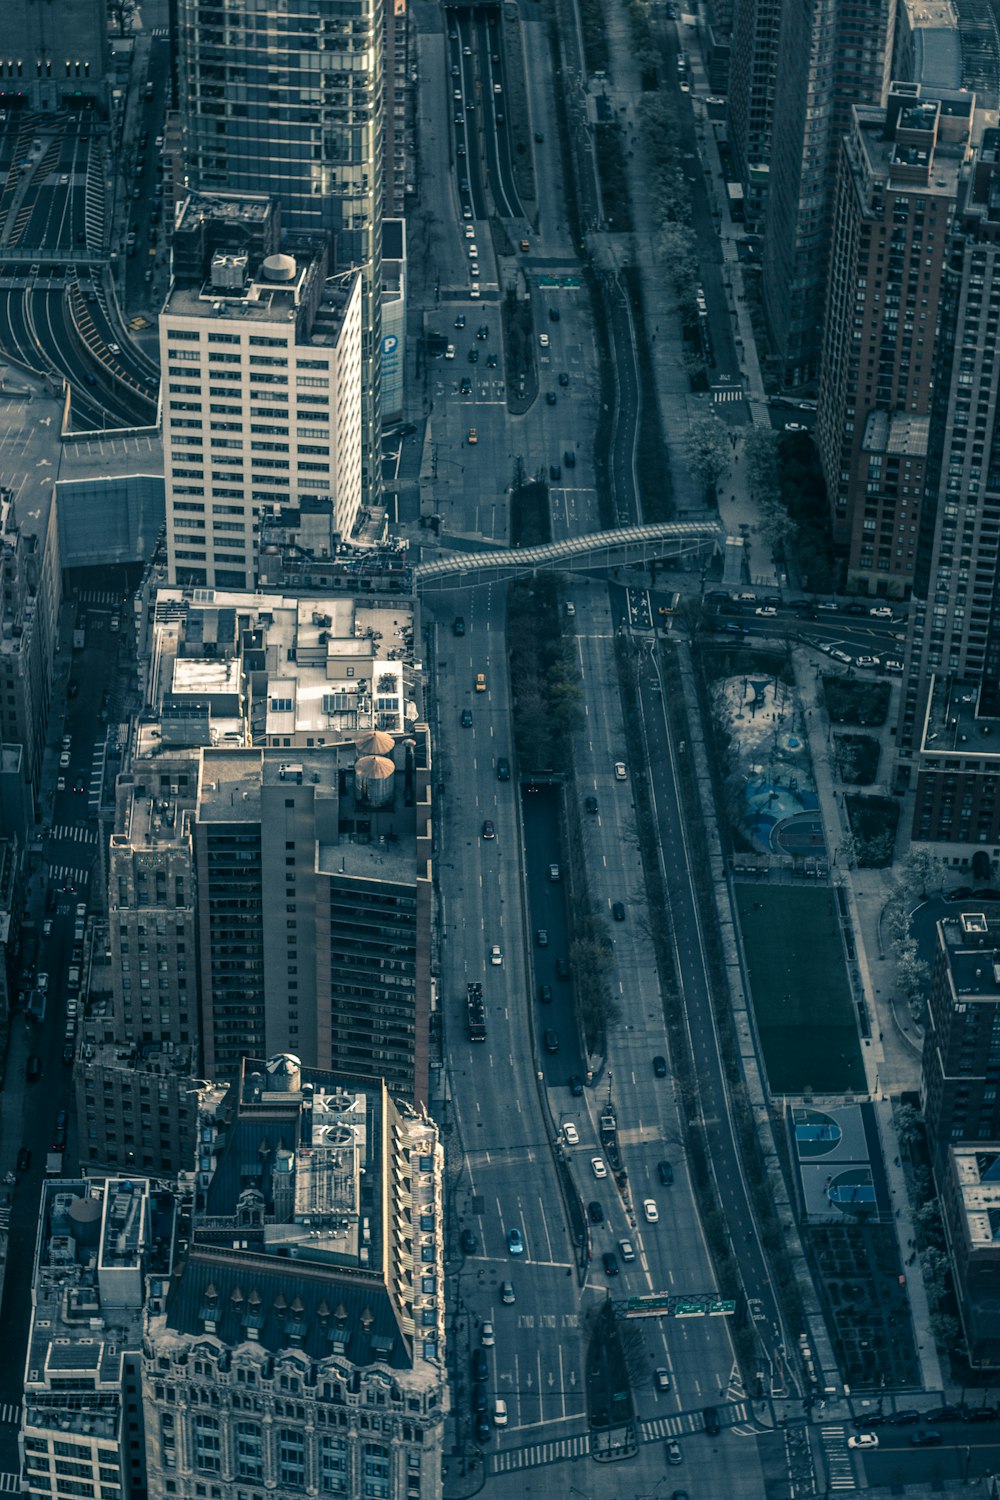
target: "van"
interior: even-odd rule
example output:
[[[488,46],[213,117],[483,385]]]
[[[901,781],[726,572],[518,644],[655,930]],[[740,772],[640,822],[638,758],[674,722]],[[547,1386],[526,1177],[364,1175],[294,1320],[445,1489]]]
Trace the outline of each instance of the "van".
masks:
[[[718,1435],[721,1430],[721,1425],[717,1408],[714,1406],[710,1406],[703,1409],[703,1418],[705,1431],[710,1435]]]

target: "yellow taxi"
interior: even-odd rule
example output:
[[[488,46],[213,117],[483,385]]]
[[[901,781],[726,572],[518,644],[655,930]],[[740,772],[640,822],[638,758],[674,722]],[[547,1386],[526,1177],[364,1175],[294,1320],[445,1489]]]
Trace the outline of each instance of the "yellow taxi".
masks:
[[[484,673],[478,673],[475,682],[475,690],[478,694],[486,691],[486,679]]]

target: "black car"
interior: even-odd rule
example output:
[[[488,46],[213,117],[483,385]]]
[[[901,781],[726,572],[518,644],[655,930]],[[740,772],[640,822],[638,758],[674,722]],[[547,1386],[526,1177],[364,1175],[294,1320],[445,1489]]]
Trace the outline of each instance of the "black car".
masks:
[[[875,1428],[885,1425],[887,1418],[884,1414],[874,1412],[860,1415],[855,1417],[853,1421],[853,1426],[857,1429],[861,1430]]]
[[[624,922],[626,917],[625,908],[624,904],[620,901],[616,901],[612,903],[612,913],[614,921]]]
[[[481,1443],[489,1440],[492,1435],[492,1430],[488,1415],[485,1412],[481,1413],[476,1413],[474,1417],[474,1424],[476,1440]]]
[[[568,1084],[569,1089],[573,1097],[579,1097],[583,1095],[584,1087],[582,1078],[578,1075],[574,1074],[569,1077]]]
[[[496,776],[498,781],[506,782],[510,780],[510,767],[508,759],[504,757],[498,757],[496,767]]]
[[[556,1054],[559,1050],[560,1043],[558,1033],[552,1029],[547,1029],[544,1034],[544,1046],[546,1051],[550,1054]]]
[[[551,985],[542,983],[539,987],[539,1001],[543,1004],[548,1004],[552,1003],[553,993]]]
[[[994,1421],[997,1416],[997,1409],[993,1406],[982,1406],[967,1410],[964,1420],[971,1423],[977,1423]],[[917,1419],[919,1420],[919,1413]]]
[[[560,321],[560,313],[557,307],[550,307],[548,311],[549,320],[554,323]]]
[[[488,1411],[488,1397],[485,1384],[478,1382],[472,1387],[472,1409],[474,1414]]]
[[[466,630],[466,626],[464,618],[460,616],[456,616],[453,622],[453,634],[457,637],[464,636]]]
[[[667,1061],[661,1054],[653,1057],[653,1065],[654,1075],[659,1078],[667,1077]]]
[[[565,450],[563,458],[564,463],[567,468],[571,468],[575,467],[575,450]]]
[[[21,1147],[18,1152],[16,1163],[17,1170],[21,1172],[27,1171],[30,1168],[32,1156],[30,1148],[25,1147]]]
[[[471,727],[473,722],[472,711],[468,707],[462,710],[461,719],[461,727]]]
[[[473,1351],[471,1360],[472,1378],[474,1382],[485,1382],[488,1377],[488,1369],[487,1358],[483,1349],[478,1348]]]
[[[569,980],[570,976],[570,965],[568,960],[564,958],[560,958],[556,960],[556,970],[557,978],[561,980]]]
[[[585,800],[585,809],[588,814],[596,814],[598,810],[598,804],[596,796],[588,796]]]
[[[549,472],[551,481],[558,482],[561,478],[561,467],[557,463],[550,466]]]
[[[918,1423],[922,1420],[922,1415],[917,1409],[902,1409],[888,1416],[886,1420],[888,1425],[913,1425]]]
[[[619,1272],[619,1268],[617,1256],[612,1252],[604,1252],[602,1258],[604,1271],[607,1276],[617,1276]]]
[[[64,1046],[62,1054],[62,1061],[64,1065],[70,1065],[74,1062],[75,1050],[73,1044],[68,1041]]]
[[[478,363],[478,350],[474,347],[470,349],[468,356],[468,362],[472,364]]]
[[[567,372],[560,372],[558,379],[559,386],[566,388],[569,384],[569,376]]]
[[[658,1164],[658,1173],[661,1184],[666,1185],[673,1185],[674,1179],[674,1174],[672,1166],[668,1161],[660,1161]]]
[[[480,325],[477,330],[477,339],[482,341],[488,339],[489,333],[488,325]]]
[[[546,403],[550,406],[555,406],[557,401],[556,393],[553,391],[547,391],[545,397]]]
[[[603,1223],[605,1217],[603,1207],[599,1201],[594,1200],[588,1203],[588,1216],[592,1224],[598,1224]]]
[[[920,1429],[911,1435],[910,1444],[915,1447],[938,1446],[943,1442],[942,1435],[939,1431],[929,1429]]]
[[[467,1255],[471,1255],[476,1253],[478,1249],[478,1243],[476,1235],[470,1229],[466,1229],[461,1232],[460,1239],[460,1246],[463,1254]]]

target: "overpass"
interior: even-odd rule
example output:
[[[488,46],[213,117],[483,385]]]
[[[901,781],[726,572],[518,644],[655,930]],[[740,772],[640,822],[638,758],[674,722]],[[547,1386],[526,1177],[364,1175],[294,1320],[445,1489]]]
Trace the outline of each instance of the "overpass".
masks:
[[[725,533],[717,516],[700,520],[688,520],[622,528],[574,537],[534,547],[455,553],[416,565],[413,570],[417,589],[452,585],[465,588],[481,582],[490,584],[533,573],[541,569],[578,570],[608,569],[702,552],[713,552],[722,546]]]

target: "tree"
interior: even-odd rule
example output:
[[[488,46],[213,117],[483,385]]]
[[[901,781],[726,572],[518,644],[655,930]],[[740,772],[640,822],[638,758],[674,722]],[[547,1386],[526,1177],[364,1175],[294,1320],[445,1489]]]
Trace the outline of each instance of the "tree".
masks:
[[[950,1353],[954,1352],[958,1343],[961,1331],[959,1322],[955,1317],[947,1313],[936,1311],[930,1316],[930,1326],[933,1337],[940,1348]]]
[[[778,434],[771,428],[755,427],[749,430],[743,444],[743,461],[751,493],[756,500],[777,498],[780,486],[780,476],[778,450]]]
[[[898,1140],[901,1150],[908,1152],[921,1135],[923,1126],[922,1117],[919,1112],[913,1105],[903,1104],[896,1110],[894,1120]]]
[[[896,955],[896,978],[906,998],[912,1000],[924,994],[930,978],[930,968],[926,961],[918,958],[915,944],[910,943]]]
[[[706,491],[713,488],[730,466],[731,450],[721,423],[717,417],[709,415],[694,419],[689,425],[686,437],[687,456],[692,473]]]
[[[940,890],[943,884],[945,868],[940,857],[928,850],[912,846],[901,865],[900,872],[901,882],[908,892],[926,899],[930,890]]]

